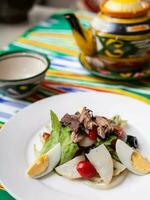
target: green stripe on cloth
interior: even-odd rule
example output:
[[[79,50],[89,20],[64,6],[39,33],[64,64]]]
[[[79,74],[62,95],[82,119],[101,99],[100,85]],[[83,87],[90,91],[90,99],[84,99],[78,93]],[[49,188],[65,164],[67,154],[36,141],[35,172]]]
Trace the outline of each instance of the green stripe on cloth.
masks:
[[[4,190],[5,189],[0,189],[0,200],[15,200],[13,197],[8,194],[9,193]]]

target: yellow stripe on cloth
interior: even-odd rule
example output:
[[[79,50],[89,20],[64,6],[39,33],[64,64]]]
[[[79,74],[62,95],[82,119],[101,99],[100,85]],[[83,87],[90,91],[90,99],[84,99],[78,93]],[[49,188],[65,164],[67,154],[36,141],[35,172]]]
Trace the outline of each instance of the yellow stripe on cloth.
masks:
[[[110,80],[105,80],[99,77],[94,76],[90,76],[78,74],[76,74],[68,72],[67,73],[62,71],[50,70],[48,70],[46,74],[48,76],[54,76],[63,78],[67,78],[81,81],[85,81],[98,83],[102,83],[113,84],[114,82]]]
[[[53,33],[39,32],[31,32],[30,35],[33,36],[40,36],[44,37],[42,36],[47,37],[53,38],[51,37],[57,38],[61,38],[66,39],[70,38],[68,39],[73,39],[73,38],[72,34],[68,34],[58,33]]]
[[[93,83],[102,83],[101,79],[97,79],[96,77],[93,77],[81,75],[76,75],[72,73],[65,73],[58,71],[53,70],[55,71],[48,70],[47,75],[47,76],[52,77],[59,77],[63,78],[67,80],[71,79],[78,80],[76,81],[80,80],[80,83],[66,83],[66,84],[69,88],[69,85],[81,88],[85,88],[99,91],[104,90],[107,92],[115,93],[118,94],[127,96],[144,102],[148,104],[150,104],[150,99],[147,98],[137,94],[128,91],[122,90],[124,89],[113,88],[109,88],[109,84],[108,87],[107,87],[103,85],[103,86],[92,84]],[[86,82],[81,82],[84,81]],[[57,83],[57,80],[56,81]]]
[[[78,56],[79,52],[80,51],[65,48],[60,45],[61,46],[58,46],[54,45],[41,42],[32,40],[30,39],[22,38],[18,38],[17,41],[18,42],[25,44],[31,45],[33,46],[42,48],[51,50],[66,54],[73,56]]]
[[[130,93],[132,92],[125,91],[120,89],[108,88],[101,86],[103,87],[96,86],[92,87],[99,90],[106,90],[104,91],[118,94],[133,98],[143,102],[147,104],[150,104],[150,99],[148,99],[142,96],[136,94]]]
[[[150,104],[150,99],[144,97],[130,92],[121,90],[122,89],[117,89],[117,93],[123,95],[136,99],[140,101],[142,101],[147,104]]]
[[[77,74],[70,72],[66,72],[62,71],[54,70],[49,69],[46,74],[47,76],[51,76],[65,78],[73,80],[86,81],[92,83],[90,82],[95,83],[110,84],[114,86],[117,86],[116,82],[113,81],[108,79],[104,79],[96,76],[91,76],[79,74]],[[128,82],[126,82],[125,86],[130,87],[135,87],[136,85],[132,83]],[[118,85],[120,85],[123,83],[118,81]],[[149,88],[145,88],[145,90],[149,90]],[[142,86],[139,86],[139,88],[142,88]]]

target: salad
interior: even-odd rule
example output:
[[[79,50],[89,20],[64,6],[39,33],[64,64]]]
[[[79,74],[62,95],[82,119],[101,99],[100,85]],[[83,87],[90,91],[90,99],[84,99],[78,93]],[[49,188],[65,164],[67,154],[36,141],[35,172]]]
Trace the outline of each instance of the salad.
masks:
[[[128,125],[126,120],[122,120],[120,116],[116,115],[111,118],[103,117],[105,116],[94,115],[90,109],[85,107],[73,114],[69,114],[67,113],[59,120],[56,114],[52,111],[50,112],[51,120],[51,129],[42,132],[39,137],[42,145],[41,149],[37,148],[36,144],[34,145],[35,161],[28,167],[27,172],[28,176],[35,178],[39,178],[50,173],[51,171],[55,171],[57,174],[69,179],[82,179],[87,183],[94,187],[104,189],[111,188],[121,183],[126,177],[129,171],[138,175],[144,175],[150,173],[150,163],[147,159],[143,157],[139,151],[139,147],[137,137],[127,134],[126,128]]]

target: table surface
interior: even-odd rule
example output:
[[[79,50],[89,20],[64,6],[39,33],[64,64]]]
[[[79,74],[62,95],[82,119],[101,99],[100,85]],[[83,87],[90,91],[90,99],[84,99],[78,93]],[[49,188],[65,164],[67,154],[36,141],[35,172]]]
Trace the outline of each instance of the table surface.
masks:
[[[26,30],[29,28],[42,21],[49,17],[55,10],[56,12],[56,8],[48,7],[44,6],[40,6],[36,5],[29,13],[29,20],[26,22],[19,24],[1,24],[0,22],[0,49],[4,47],[9,43],[13,41],[21,34]]]

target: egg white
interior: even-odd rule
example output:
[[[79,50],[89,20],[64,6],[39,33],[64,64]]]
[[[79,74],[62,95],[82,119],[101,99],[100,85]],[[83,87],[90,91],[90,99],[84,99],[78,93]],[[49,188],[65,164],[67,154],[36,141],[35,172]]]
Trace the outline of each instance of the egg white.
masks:
[[[132,154],[133,154],[135,150],[129,146],[124,142],[122,140],[118,139],[116,143],[116,150],[118,157],[123,165],[130,171],[138,175],[143,175],[143,173],[141,173],[135,170],[132,163]]]

